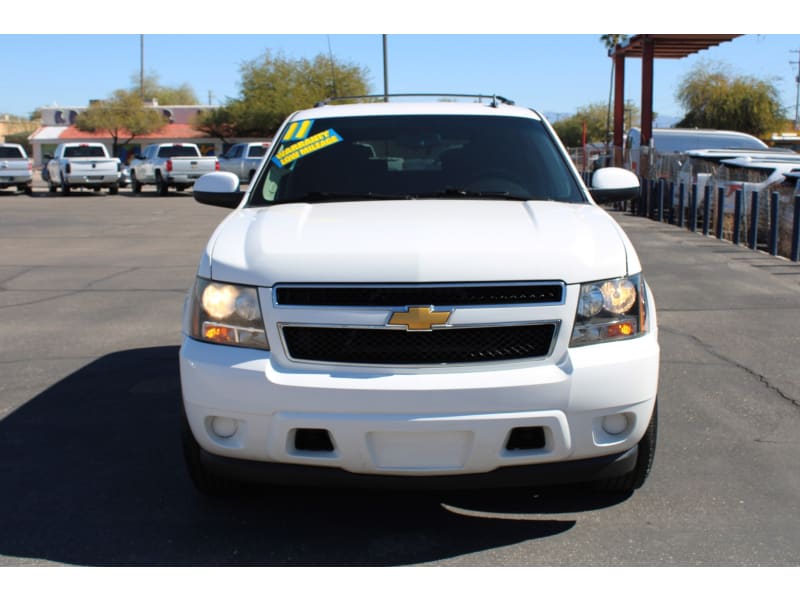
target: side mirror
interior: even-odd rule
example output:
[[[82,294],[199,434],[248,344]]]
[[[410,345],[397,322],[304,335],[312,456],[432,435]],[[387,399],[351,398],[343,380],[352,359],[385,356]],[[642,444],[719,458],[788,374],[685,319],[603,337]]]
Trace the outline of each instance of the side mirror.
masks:
[[[236,208],[239,204],[244,196],[244,192],[240,191],[240,184],[239,179],[235,174],[228,172],[213,172],[201,176],[195,183],[193,187],[193,194],[196,201],[200,203],[227,208]]]
[[[638,199],[641,192],[639,179],[637,175],[628,170],[616,167],[605,167],[597,170],[593,173],[590,191],[595,201],[600,204]]]

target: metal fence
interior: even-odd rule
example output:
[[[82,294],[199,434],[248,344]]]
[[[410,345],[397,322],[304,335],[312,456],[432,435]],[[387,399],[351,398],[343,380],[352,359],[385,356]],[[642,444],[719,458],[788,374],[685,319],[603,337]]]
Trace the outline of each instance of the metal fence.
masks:
[[[747,191],[744,185],[735,190],[736,185],[716,186],[714,178],[706,185],[693,184],[688,186],[684,183],[661,178],[657,180],[642,180],[642,192],[639,200],[631,202],[625,209],[636,215],[668,223],[739,245],[745,245],[754,250],[761,250],[775,256],[782,256],[796,262],[800,261],[800,194],[796,193],[796,186],[782,182],[761,191]]]
[[[681,153],[662,156],[655,156],[650,170],[652,177],[641,179],[641,194],[639,200],[615,205],[615,209],[667,223],[722,240],[800,262],[800,176],[780,178],[767,186],[756,170],[750,176],[746,171],[736,172],[719,165],[703,164],[692,170],[686,170],[687,157]],[[578,149],[570,149],[569,153],[585,182],[590,185],[593,171],[603,165],[591,160]]]

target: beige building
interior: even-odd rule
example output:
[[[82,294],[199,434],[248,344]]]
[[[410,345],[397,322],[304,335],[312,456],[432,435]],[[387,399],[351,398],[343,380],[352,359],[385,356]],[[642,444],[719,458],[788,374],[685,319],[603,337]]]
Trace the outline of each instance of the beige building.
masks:
[[[29,133],[36,130],[39,125],[37,121],[22,120],[6,114],[4,115],[0,115],[0,143],[5,142],[6,140],[6,136],[17,134],[22,134]]]

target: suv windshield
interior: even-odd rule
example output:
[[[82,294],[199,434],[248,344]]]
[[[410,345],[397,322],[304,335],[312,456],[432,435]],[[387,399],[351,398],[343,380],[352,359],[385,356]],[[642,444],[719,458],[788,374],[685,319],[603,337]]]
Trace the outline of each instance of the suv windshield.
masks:
[[[586,202],[554,140],[540,121],[526,118],[449,115],[396,115],[329,118],[294,122],[289,125],[267,168],[261,175],[249,200],[249,206],[291,202],[314,202],[363,199],[467,197],[574,202]]]

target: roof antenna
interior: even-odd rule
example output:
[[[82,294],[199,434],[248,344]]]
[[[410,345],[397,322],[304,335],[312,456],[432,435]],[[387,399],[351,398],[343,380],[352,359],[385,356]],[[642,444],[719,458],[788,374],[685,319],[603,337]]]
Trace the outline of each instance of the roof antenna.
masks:
[[[332,85],[332,97],[337,97],[338,95],[336,85],[336,80],[334,64],[331,46],[330,36],[328,33],[327,37],[329,52],[329,58],[331,71]]]

